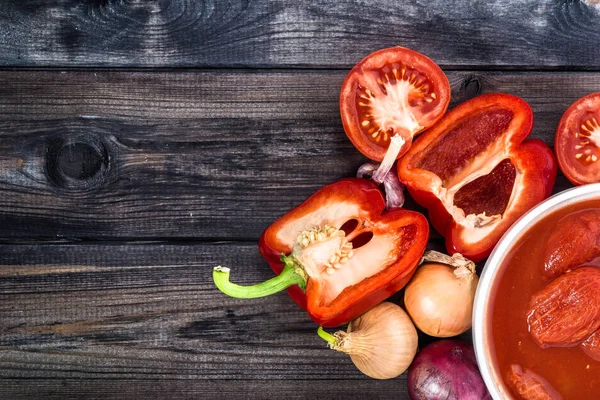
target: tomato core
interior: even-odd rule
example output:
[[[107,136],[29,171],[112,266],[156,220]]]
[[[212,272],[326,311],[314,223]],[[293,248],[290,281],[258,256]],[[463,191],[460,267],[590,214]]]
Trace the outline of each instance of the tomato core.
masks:
[[[589,183],[600,182],[600,128],[600,93],[593,93],[577,100],[566,110],[560,121],[556,132],[555,143],[555,151],[561,169],[565,175],[573,184],[578,185]]]
[[[412,108],[420,107],[422,111],[426,111],[428,105],[436,100],[437,96],[433,89],[433,82],[418,71],[400,63],[385,64],[382,68],[364,73],[370,75],[370,79],[366,81],[375,83],[375,87],[366,87],[361,84],[357,85],[356,107],[362,132],[371,143],[381,146],[387,147],[393,134],[399,133],[403,136],[411,137],[422,128],[417,119],[416,113]]]

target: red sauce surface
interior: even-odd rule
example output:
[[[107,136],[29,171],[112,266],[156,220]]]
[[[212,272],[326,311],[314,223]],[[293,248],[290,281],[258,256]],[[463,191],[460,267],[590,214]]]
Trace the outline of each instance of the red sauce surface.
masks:
[[[496,355],[497,370],[505,383],[512,364],[519,364],[523,369],[527,368],[546,379],[565,399],[600,399],[600,363],[585,355],[580,346],[565,348],[552,348],[542,349],[535,344],[528,331],[526,311],[530,298],[552,280],[543,276],[546,243],[553,227],[559,219],[573,212],[587,208],[600,207],[600,199],[578,204],[556,212],[544,218],[529,229],[505,259],[502,274],[494,290],[495,294],[491,299],[492,315],[491,321],[492,353]]]

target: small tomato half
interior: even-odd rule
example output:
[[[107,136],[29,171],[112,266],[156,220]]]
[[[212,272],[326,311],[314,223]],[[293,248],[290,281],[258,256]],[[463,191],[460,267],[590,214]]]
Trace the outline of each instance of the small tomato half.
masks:
[[[397,134],[401,136],[404,142],[396,159],[403,155],[410,147],[414,136],[431,126],[441,118],[447,109],[450,99],[450,86],[447,78],[439,66],[427,57],[415,51],[400,46],[377,51],[362,59],[348,74],[343,82],[340,94],[340,111],[344,130],[355,147],[364,155],[373,160],[382,161],[390,144],[390,139]]]
[[[555,151],[560,168],[566,177],[575,185],[580,185],[589,183],[600,182],[600,91],[580,98],[567,109],[560,120],[556,133],[555,142]]]

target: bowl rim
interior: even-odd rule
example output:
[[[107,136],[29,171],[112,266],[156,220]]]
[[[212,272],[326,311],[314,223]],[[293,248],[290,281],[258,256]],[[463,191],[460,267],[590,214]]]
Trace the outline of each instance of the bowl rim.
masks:
[[[500,400],[511,398],[501,378],[496,376],[494,369],[487,361],[490,357],[491,349],[485,346],[487,334],[490,322],[487,317],[492,314],[486,312],[490,302],[490,294],[500,267],[508,251],[529,229],[533,225],[543,217],[563,208],[579,202],[600,198],[600,183],[595,183],[568,189],[555,194],[528,211],[511,226],[496,245],[484,266],[475,295],[472,320],[472,332],[474,349],[481,375],[493,399]]]

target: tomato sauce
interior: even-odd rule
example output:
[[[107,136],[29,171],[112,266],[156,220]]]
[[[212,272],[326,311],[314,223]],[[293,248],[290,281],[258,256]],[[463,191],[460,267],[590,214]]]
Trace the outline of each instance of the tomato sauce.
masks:
[[[528,369],[541,376],[566,399],[600,399],[600,362],[586,355],[580,346],[561,348],[557,347],[542,349],[534,342],[528,331],[527,314],[528,304],[532,296],[547,285],[552,280],[544,275],[544,258],[547,242],[552,229],[561,218],[573,212],[588,208],[600,208],[600,199],[577,204],[549,215],[531,227],[514,247],[504,261],[503,271],[497,284],[493,289],[495,294],[491,301],[492,316],[491,320],[492,352],[496,357],[497,370],[506,384],[511,365],[518,364],[524,369]]]

